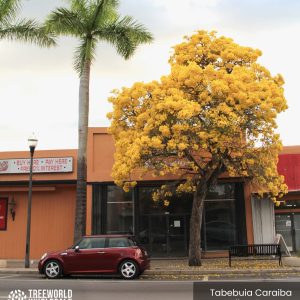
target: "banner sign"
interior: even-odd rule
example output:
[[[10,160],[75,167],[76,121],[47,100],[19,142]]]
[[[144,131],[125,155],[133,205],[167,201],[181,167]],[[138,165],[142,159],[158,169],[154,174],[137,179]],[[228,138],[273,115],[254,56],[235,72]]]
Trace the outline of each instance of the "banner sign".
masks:
[[[300,299],[300,287],[299,282],[275,281],[267,281],[263,280],[259,281],[248,279],[250,281],[232,281],[206,282],[194,282],[193,287],[193,300],[256,300],[266,300],[270,299],[277,300],[285,299],[296,300]],[[249,273],[249,278],[251,278],[251,270]]]
[[[6,230],[7,218],[7,199],[0,199],[0,230]]]
[[[59,157],[55,158],[39,158],[33,159],[33,173],[52,173],[69,172],[73,172],[73,157]],[[30,159],[8,159],[6,160],[0,160],[0,174],[16,174],[29,173],[30,169]]]

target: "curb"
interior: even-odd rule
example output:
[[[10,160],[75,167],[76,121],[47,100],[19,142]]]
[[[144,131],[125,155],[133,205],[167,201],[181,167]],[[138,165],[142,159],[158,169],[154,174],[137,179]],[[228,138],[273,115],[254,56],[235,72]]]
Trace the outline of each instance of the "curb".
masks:
[[[0,274],[39,274],[39,273],[37,269],[22,269],[6,268],[0,268]]]
[[[228,274],[233,275],[249,275],[250,272],[252,275],[259,274],[271,274],[276,273],[274,274],[282,273],[280,274],[299,273],[300,276],[300,268],[285,268],[283,269],[261,269],[263,270],[256,269],[248,270],[250,269],[244,270],[233,269],[229,270],[216,269],[208,270],[146,270],[143,274],[143,276],[171,275],[180,275],[178,276],[185,275],[217,275],[215,274],[224,275]],[[4,268],[0,268],[0,274],[23,274],[39,275],[38,269],[24,269]]]
[[[151,275],[200,275],[221,274],[235,274],[248,275],[249,273],[254,274],[260,274],[265,273],[263,274],[280,273],[286,274],[293,273],[299,273],[300,276],[300,268],[286,268],[284,269],[263,269],[259,270],[255,269],[255,270],[251,269],[243,270],[231,269],[233,270],[222,270],[218,269],[208,270],[147,270],[142,274],[146,276]]]

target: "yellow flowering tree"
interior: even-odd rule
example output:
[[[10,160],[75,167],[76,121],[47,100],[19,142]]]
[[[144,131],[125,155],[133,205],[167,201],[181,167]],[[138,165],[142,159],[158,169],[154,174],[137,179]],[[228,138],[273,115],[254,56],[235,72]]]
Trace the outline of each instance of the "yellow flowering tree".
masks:
[[[174,47],[174,52],[169,61],[171,68],[170,74],[150,83],[135,83],[132,87],[114,91],[114,95],[110,99],[113,105],[113,112],[108,115],[112,121],[110,131],[114,135],[116,149],[114,166],[112,174],[115,182],[127,190],[136,183],[132,179],[132,174],[137,172],[141,177],[148,171],[158,176],[177,175],[178,181],[165,185],[153,195],[154,200],[162,199],[167,203],[172,193],[193,192],[193,202],[190,222],[189,265],[201,265],[200,241],[203,205],[209,187],[213,185],[222,173],[227,172],[228,176],[240,177],[251,179],[257,186],[261,187],[260,194],[268,193],[275,203],[287,190],[283,178],[277,174],[277,161],[281,143],[278,135],[273,131],[276,127],[276,115],[287,108],[283,87],[284,81],[280,75],[273,77],[267,69],[257,63],[261,51],[238,45],[231,38],[220,37],[214,32],[198,31],[193,35],[185,38],[184,42]]]

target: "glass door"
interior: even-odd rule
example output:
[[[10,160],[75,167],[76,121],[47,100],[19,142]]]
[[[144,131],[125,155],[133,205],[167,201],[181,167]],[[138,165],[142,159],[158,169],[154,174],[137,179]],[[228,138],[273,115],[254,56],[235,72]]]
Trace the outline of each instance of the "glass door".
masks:
[[[284,239],[289,251],[295,251],[294,247],[293,238],[293,229],[292,225],[293,219],[291,214],[278,214],[276,215],[275,216],[275,221],[276,231],[279,235],[280,233]]]
[[[168,253],[167,232],[167,228],[166,215],[151,215],[153,216],[149,216],[149,233],[150,251],[151,255],[154,255],[158,257],[162,257],[167,255]]]
[[[163,214],[147,215],[141,216],[139,226],[140,229],[139,234],[139,240],[142,245],[150,252],[151,256],[158,257],[164,257],[168,256],[173,257],[186,256],[188,247],[187,243],[188,237],[188,226],[189,216],[185,215],[169,214]]]
[[[187,235],[188,232],[187,227],[187,221],[188,217],[185,215],[169,215],[167,218],[168,232],[168,236],[167,234],[168,240],[167,242],[168,246],[168,254],[171,256],[176,257],[185,256],[188,254]]]
[[[294,233],[295,247],[295,251],[300,251],[300,214],[294,214],[293,217]]]

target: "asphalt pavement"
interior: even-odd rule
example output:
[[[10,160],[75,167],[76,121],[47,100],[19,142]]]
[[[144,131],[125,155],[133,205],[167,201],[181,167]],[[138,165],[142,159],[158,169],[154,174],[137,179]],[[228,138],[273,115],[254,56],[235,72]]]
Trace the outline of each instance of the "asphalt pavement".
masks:
[[[174,281],[162,280],[158,281],[146,280],[137,280],[129,281],[110,278],[98,277],[84,277],[49,280],[43,277],[32,274],[25,275],[19,274],[1,274],[0,279],[0,299],[13,299],[17,300],[22,299],[38,299],[49,300],[49,293],[61,292],[60,298],[53,297],[50,299],[75,300],[117,300],[121,299],[140,300],[189,300],[230,299],[226,297],[212,297],[211,293],[211,289],[220,290],[238,289],[240,287],[241,291],[255,287],[268,287],[268,290],[277,291],[279,286],[282,291],[292,289],[293,296],[288,299],[299,299],[300,287],[300,279],[296,278],[268,280],[261,280],[253,279],[229,281],[228,280],[210,281],[211,282],[189,280],[185,281]],[[199,289],[199,293],[193,298],[194,281]],[[246,299],[271,299],[267,297],[246,297]],[[286,299],[285,297],[272,297],[272,299]]]
[[[0,276],[0,299],[8,299],[9,294],[17,290],[22,292],[29,298],[30,291],[57,290],[62,290],[66,292],[66,296],[71,293],[72,298],[63,298],[67,300],[71,299],[74,300],[113,300],[121,299],[140,300],[161,300],[183,300],[193,300],[193,282],[182,281],[178,282],[172,282],[163,281],[159,282],[155,281],[144,281],[138,280],[130,281],[93,278],[68,279],[56,280],[49,280],[38,278],[32,278],[32,276],[25,277],[22,275],[9,275],[5,278]]]

